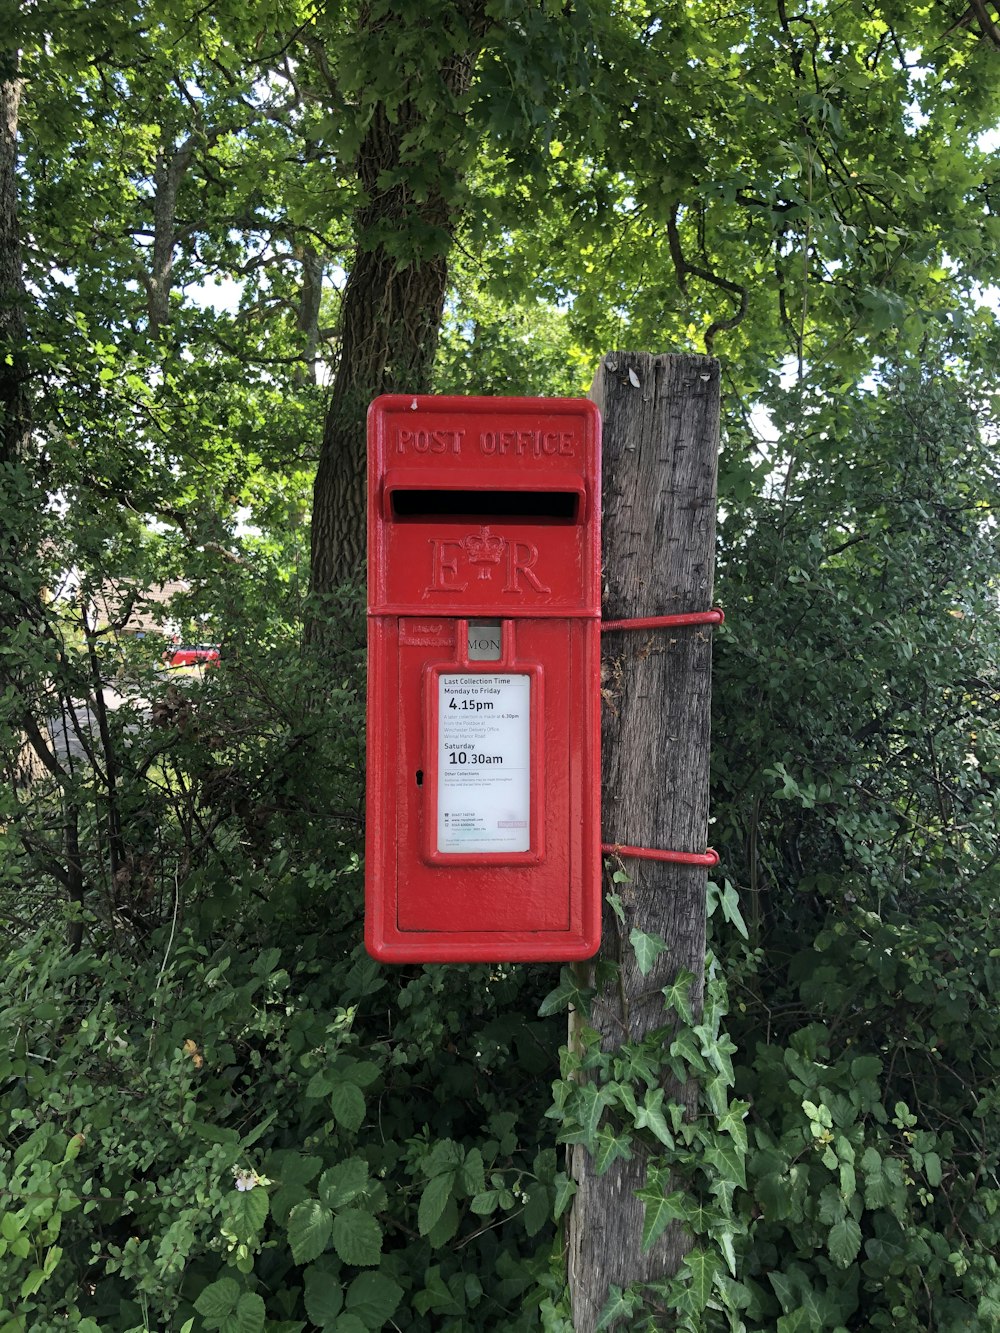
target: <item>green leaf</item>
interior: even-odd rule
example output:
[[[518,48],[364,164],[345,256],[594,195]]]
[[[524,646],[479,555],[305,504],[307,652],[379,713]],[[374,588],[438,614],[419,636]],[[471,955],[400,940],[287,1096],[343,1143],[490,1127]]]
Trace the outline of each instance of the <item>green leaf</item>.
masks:
[[[370,1061],[353,1061],[349,1064],[345,1064],[342,1073],[343,1078],[360,1088],[364,1088],[369,1086],[379,1078],[381,1071],[378,1065]]]
[[[288,1234],[294,1260],[299,1264],[307,1263],[319,1257],[325,1250],[330,1239],[333,1219],[330,1209],[317,1200],[310,1199],[298,1204],[292,1209],[288,1219]]]
[[[631,1160],[630,1134],[617,1134],[609,1127],[604,1127],[598,1132],[596,1150],[594,1154],[594,1169],[597,1176],[603,1175],[616,1159]]]
[[[745,1118],[750,1109],[750,1103],[743,1101],[734,1101],[729,1105],[724,1113],[718,1117],[718,1130],[729,1134],[739,1151],[745,1154],[748,1148],[748,1139]]]
[[[828,1248],[832,1260],[839,1268],[847,1268],[853,1263],[860,1250],[862,1237],[860,1227],[853,1217],[847,1215],[831,1228],[828,1239]]]
[[[449,1197],[441,1216],[431,1229],[427,1236],[427,1240],[433,1248],[439,1248],[446,1245],[457,1233],[460,1219],[457,1201],[453,1197]],[[507,1204],[505,1198],[506,1191],[501,1191],[501,1204],[510,1207],[513,1203]]]
[[[488,1216],[495,1212],[499,1203],[499,1190],[484,1191],[474,1197],[469,1206],[471,1211],[478,1216]]]
[[[535,1237],[550,1220],[551,1212],[549,1192],[544,1185],[535,1182],[530,1186],[524,1211],[523,1218],[526,1233],[530,1237]]]
[[[815,1324],[812,1317],[805,1309],[801,1307],[777,1318],[776,1333],[814,1333],[823,1326]]]
[[[204,1288],[194,1302],[195,1310],[206,1319],[219,1323],[235,1309],[240,1295],[240,1286],[234,1278],[224,1277]]]
[[[368,1330],[379,1330],[395,1312],[403,1296],[403,1289],[382,1272],[368,1272],[360,1275],[351,1283],[347,1292],[346,1309],[360,1318]]]
[[[600,1333],[604,1330],[609,1329],[620,1319],[629,1319],[642,1302],[642,1294],[625,1291],[615,1285],[610,1285],[608,1298],[600,1313],[599,1319],[595,1326],[595,1333]]]
[[[674,981],[669,987],[662,988],[665,999],[665,1009],[674,1011],[683,1024],[692,1025],[694,1021],[694,1013],[690,997],[690,989],[695,980],[694,975],[685,969],[681,969]]]
[[[668,947],[667,943],[660,935],[641,931],[636,927],[632,928],[629,938],[635,953],[638,967],[641,974],[645,977],[652,969],[656,960]]]
[[[720,899],[723,911],[724,918],[731,923],[745,940],[749,939],[748,931],[740,910],[738,892],[727,879]]]
[[[865,1079],[877,1079],[882,1073],[883,1065],[882,1060],[872,1054],[855,1057],[850,1063],[852,1081],[859,1082]]]
[[[337,1321],[334,1333],[367,1333],[367,1327],[359,1316],[353,1313],[345,1313],[340,1316]]]
[[[317,1156],[307,1156],[291,1151],[284,1151],[275,1155],[278,1162],[276,1172],[278,1184],[282,1187],[300,1186],[306,1184],[314,1178],[322,1166],[322,1159]],[[276,1173],[268,1170],[268,1176]]]
[[[539,1017],[545,1017],[563,1010],[570,1006],[586,1015],[589,1011],[589,1003],[595,993],[594,989],[581,987],[572,968],[562,967],[558,986],[544,998],[538,1010]]]
[[[712,1165],[724,1181],[738,1186],[743,1189],[747,1189],[745,1156],[735,1145],[725,1141],[716,1141],[705,1147],[703,1155],[705,1161]]]
[[[350,1202],[365,1190],[368,1184],[368,1163],[359,1157],[352,1157],[338,1163],[325,1172],[320,1179],[318,1188],[321,1200],[328,1208],[335,1210]]]
[[[337,1214],[333,1222],[332,1234],[334,1247],[338,1255],[343,1262],[357,1266],[376,1266],[380,1261],[382,1242],[382,1232],[379,1223],[369,1214],[353,1208],[348,1208]]]
[[[576,1193],[578,1188],[576,1181],[570,1178],[563,1172],[558,1172],[554,1181],[555,1187],[554,1220],[558,1221],[566,1210]]]
[[[261,1333],[264,1328],[266,1313],[263,1298],[256,1293],[244,1292],[239,1298],[236,1308],[222,1323],[220,1333]]]
[[[29,1272],[22,1282],[20,1289],[20,1296],[22,1300],[37,1293],[46,1280],[46,1275],[42,1269],[37,1268]]]
[[[258,1234],[267,1218],[269,1210],[269,1199],[265,1189],[259,1186],[246,1191],[233,1191],[225,1200],[223,1207],[223,1225],[238,1241],[245,1242],[251,1240]]]
[[[342,1308],[344,1299],[342,1286],[339,1280],[330,1273],[311,1266],[304,1271],[304,1302],[307,1315],[311,1322],[322,1328],[336,1319]]]
[[[678,1191],[668,1196],[649,1197],[646,1191],[639,1193],[645,1204],[642,1238],[642,1253],[648,1252],[663,1233],[672,1220],[683,1220],[686,1214],[683,1192]]]
[[[364,1096],[359,1087],[349,1081],[336,1084],[330,1091],[329,1097],[331,1109],[335,1119],[342,1127],[353,1133],[361,1127],[365,1114],[365,1103]]]
[[[454,1182],[454,1175],[450,1172],[431,1178],[422,1192],[418,1209],[418,1230],[420,1235],[425,1236],[429,1233],[440,1218],[452,1193]]]
[[[660,1088],[646,1090],[643,1106],[636,1109],[635,1120],[636,1128],[647,1128],[668,1148],[674,1148],[674,1140],[663,1111],[664,1090]]]
[[[942,1184],[943,1175],[941,1161],[939,1155],[935,1152],[924,1153],[923,1166],[927,1181],[932,1188],[936,1188]]]
[[[583,1140],[589,1151],[593,1151],[598,1127],[612,1094],[606,1087],[601,1087],[594,1083],[585,1083],[578,1086],[572,1102],[572,1110],[583,1131]]]
[[[427,1269],[424,1280],[425,1284],[424,1290],[417,1293],[414,1299],[414,1305],[422,1315],[432,1309],[441,1313],[461,1315],[464,1313],[464,1294],[457,1277],[454,1279],[456,1291],[442,1277],[440,1266],[434,1265]],[[463,1297],[463,1301],[457,1300],[456,1289]]]
[[[483,1192],[485,1188],[485,1173],[482,1155],[479,1149],[471,1149],[466,1154],[459,1173],[462,1187],[467,1195],[475,1195]]]
[[[717,1255],[695,1248],[686,1256],[685,1267],[691,1276],[690,1295],[694,1310],[699,1313],[705,1309],[711,1296],[715,1273],[719,1270],[719,1259]]]

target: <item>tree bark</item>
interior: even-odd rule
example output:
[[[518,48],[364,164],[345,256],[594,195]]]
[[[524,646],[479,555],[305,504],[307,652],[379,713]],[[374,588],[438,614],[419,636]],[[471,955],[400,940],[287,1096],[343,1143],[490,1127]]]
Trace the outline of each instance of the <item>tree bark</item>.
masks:
[[[712,600],[720,378],[718,362],[706,357],[614,353],[603,358],[592,392],[603,416],[603,616],[609,620],[708,610]],[[604,679],[602,819],[604,841],[657,849],[704,852],[707,843],[712,637],[708,625],[669,631],[621,631],[605,634],[602,673]],[[631,882],[619,886],[625,925],[606,907],[602,955],[620,963],[620,985],[608,988],[595,999],[590,1021],[608,1051],[638,1041],[667,1022],[662,992],[683,967],[696,977],[691,995],[699,1012],[704,985],[706,869],[631,859],[625,866]],[[635,1193],[646,1184],[645,1165],[638,1152],[631,1161],[618,1160],[599,1178],[585,1148],[571,1148],[570,1171],[578,1186],[568,1225],[568,1265],[575,1333],[593,1333],[611,1284],[621,1287],[674,1275],[690,1245],[679,1228],[670,1227],[646,1255],[641,1253],[644,1206]],[[646,977],[640,974],[628,936],[633,927],[662,936],[668,945]],[[696,1085],[667,1089],[691,1113],[697,1101]],[[577,1020],[571,1015],[571,1044]]]
[[[321,308],[324,265],[321,257],[311,243],[305,243],[301,249],[302,283],[300,291],[296,327],[302,338],[303,367],[295,376],[297,384],[315,384],[317,380],[317,352],[319,344],[319,320]]]
[[[360,583],[364,576],[366,541],[365,421],[369,401],[385,392],[423,393],[429,389],[446,291],[449,253],[460,215],[460,179],[448,164],[455,143],[466,131],[455,110],[468,88],[486,28],[485,0],[471,0],[460,6],[468,38],[466,48],[447,58],[436,71],[421,71],[421,80],[438,79],[441,89],[441,106],[452,110],[435,132],[453,138],[441,140],[436,163],[421,160],[426,180],[419,196],[409,184],[408,147],[430,133],[417,98],[388,107],[377,103],[355,165],[365,201],[358,214],[356,251],[342,300],[340,354],[326,420],[314,491],[310,588],[319,598],[342,585]],[[322,621],[315,614],[306,636],[314,642],[322,635]]]
[[[179,192],[194,153],[195,139],[191,134],[177,150],[169,151],[161,147],[157,153],[154,170],[154,193],[153,204],[154,234],[150,272],[145,277],[147,292],[147,305],[150,333],[156,336],[169,319],[169,307],[172,282],[171,278],[176,244],[176,217]],[[168,134],[165,126],[162,133]]]
[[[24,289],[18,216],[17,171],[17,141],[19,108],[22,88],[17,52],[0,49],[0,466],[26,457],[30,426],[30,416],[27,389],[28,370],[25,353]]]

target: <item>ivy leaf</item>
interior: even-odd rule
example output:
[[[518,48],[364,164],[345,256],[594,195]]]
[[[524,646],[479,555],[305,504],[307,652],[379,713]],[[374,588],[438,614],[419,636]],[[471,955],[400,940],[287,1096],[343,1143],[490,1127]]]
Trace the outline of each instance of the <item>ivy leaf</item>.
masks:
[[[719,1260],[717,1255],[695,1248],[688,1255],[684,1264],[691,1277],[691,1283],[689,1288],[690,1298],[694,1311],[699,1313],[705,1309],[711,1296],[714,1278],[719,1266]]]
[[[351,1208],[339,1212],[333,1220],[332,1235],[334,1248],[343,1262],[357,1266],[376,1266],[380,1262],[382,1242],[382,1230],[375,1218],[359,1209]]]
[[[665,1094],[663,1088],[647,1089],[643,1106],[637,1108],[635,1116],[636,1128],[648,1128],[666,1147],[673,1149],[675,1141],[669,1128],[662,1108]]]
[[[639,1193],[645,1204],[642,1238],[642,1253],[648,1252],[663,1233],[672,1220],[682,1220],[685,1216],[684,1197],[682,1192],[678,1191],[668,1196],[658,1195],[651,1197],[644,1191]]]
[[[721,1140],[710,1144],[704,1150],[704,1160],[714,1167],[723,1180],[739,1186],[743,1189],[747,1189],[745,1155],[734,1145]]]
[[[666,1010],[673,1010],[681,1021],[687,1025],[692,1025],[694,1021],[694,1013],[690,998],[690,989],[695,979],[694,975],[685,969],[681,969],[674,981],[669,987],[663,988]]]
[[[811,1316],[804,1308],[800,1307],[787,1314],[780,1316],[777,1321],[776,1328],[776,1333],[815,1333],[816,1327],[823,1327],[814,1323]]]
[[[594,1156],[595,1162],[594,1169],[597,1176],[603,1175],[616,1159],[631,1160],[630,1136],[627,1132],[622,1135],[616,1135],[610,1128],[606,1127],[598,1133],[597,1148]]]
[[[839,1268],[847,1268],[853,1263],[860,1250],[862,1237],[860,1227],[855,1219],[848,1215],[843,1218],[831,1228],[828,1239],[828,1250],[833,1261]]]
[[[658,934],[644,932],[633,926],[629,938],[635,953],[638,967],[641,974],[645,977],[651,971],[657,958],[662,953],[668,948],[667,942]]]
[[[544,998],[538,1010],[538,1016],[545,1017],[561,1011],[571,1006],[585,1015],[589,1015],[589,1004],[595,993],[594,988],[581,988],[572,969],[564,966],[560,973],[559,985]]]
[[[743,1101],[733,1101],[718,1119],[718,1127],[720,1131],[729,1134],[739,1151],[745,1154],[748,1148],[748,1139],[745,1118],[750,1109],[750,1103]]]
[[[582,1129],[582,1140],[589,1151],[594,1152],[597,1130],[611,1095],[608,1089],[592,1083],[587,1083],[579,1086],[576,1090],[577,1094],[572,1103],[572,1109]]]
[[[288,1234],[294,1260],[299,1264],[307,1263],[317,1258],[325,1251],[331,1235],[333,1216],[329,1208],[316,1199],[307,1199],[293,1208],[288,1219]]]
[[[625,1291],[618,1287],[610,1284],[608,1299],[601,1311],[598,1321],[595,1327],[595,1333],[601,1333],[606,1329],[610,1329],[618,1319],[629,1319],[642,1302],[641,1294]]]
[[[568,1207],[578,1188],[576,1181],[570,1178],[564,1173],[560,1171],[555,1178],[555,1189],[554,1220],[558,1221]]]

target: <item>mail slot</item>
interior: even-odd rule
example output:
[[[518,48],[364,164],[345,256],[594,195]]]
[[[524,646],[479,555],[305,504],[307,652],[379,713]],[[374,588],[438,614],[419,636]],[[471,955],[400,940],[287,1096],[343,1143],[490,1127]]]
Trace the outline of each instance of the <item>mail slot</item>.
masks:
[[[369,593],[365,946],[375,958],[397,962],[567,960],[592,956],[600,937],[600,424],[597,408],[587,400],[387,395],[369,409],[368,589]]]

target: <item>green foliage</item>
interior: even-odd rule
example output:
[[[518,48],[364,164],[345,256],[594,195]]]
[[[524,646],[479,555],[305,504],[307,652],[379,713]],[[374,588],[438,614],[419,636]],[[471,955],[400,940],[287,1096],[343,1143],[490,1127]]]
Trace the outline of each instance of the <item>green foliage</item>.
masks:
[[[949,28],[938,7],[686,6],[654,16],[640,0],[239,6],[144,0],[127,7],[41,0],[10,18],[24,73],[18,180],[29,346],[35,453],[0,472],[0,919],[5,935],[0,1073],[0,1333],[418,1329],[568,1329],[557,1229],[576,1193],[560,1153],[581,1144],[602,1172],[625,1159],[645,1166],[643,1248],[681,1227],[694,1242],[680,1273],[647,1289],[610,1291],[599,1325],[644,1330],[990,1330],[1000,1321],[995,899],[997,891],[996,405],[980,385],[997,360],[996,322],[979,289],[998,280],[995,130],[998,67],[973,15]],[[728,420],[721,462],[720,592],[730,618],[717,639],[714,828],[725,871],[708,895],[716,963],[703,1012],[685,973],[664,989],[664,1027],[646,1042],[602,1052],[589,1031],[555,1063],[567,1005],[585,1018],[593,995],[571,968],[379,969],[361,954],[363,639],[356,589],[328,599],[330,656],[316,664],[298,643],[308,604],[309,510],[328,380],[341,362],[341,296],[357,241],[404,271],[450,259],[451,281],[434,375],[441,392],[580,393],[609,347],[716,348],[725,358]],[[201,679],[160,673],[161,637],[129,638],[126,611],[167,579],[185,585],[161,617],[223,643],[223,667]],[[371,168],[366,135],[405,122],[397,160]],[[645,973],[666,945],[640,928],[629,941]],[[694,1080],[699,1105],[687,1116],[671,1091]],[[86,721],[112,683],[122,707]],[[52,741],[61,724],[80,741],[71,758]],[[398,207],[368,214],[381,191]]]
[[[772,449],[770,495],[733,508],[722,527],[728,623],[718,645],[716,688],[729,737],[717,770],[714,839],[733,878],[712,899],[714,929],[728,944],[737,1095],[748,1104],[747,1195],[739,1195],[738,1273],[730,1288],[745,1329],[990,1329],[998,1302],[995,1087],[1000,1048],[992,1005],[1000,947],[992,904],[997,889],[996,598],[998,567],[990,505],[997,485],[989,410],[970,411],[971,394],[941,374],[888,376],[879,394],[840,405],[793,392],[786,421],[814,421],[814,429],[787,427]]]
[[[504,1015],[530,978],[418,970],[392,992],[356,946],[330,962],[330,931],[304,945],[259,949],[239,927],[236,941],[212,944],[199,930],[153,935],[162,963],[139,971],[127,961],[68,953],[48,935],[37,936],[9,954],[0,1000],[5,1029],[17,1036],[3,1069],[1,1184],[7,1199],[0,1242],[0,1283],[7,1321],[20,1318],[40,1330],[91,1317],[100,1329],[164,1328],[263,1329],[266,1321],[290,1328],[412,1326],[414,1307],[443,1327],[493,1327],[506,1309],[509,1328],[532,1328],[529,1257],[550,1244],[556,1154],[532,1149],[546,1101],[544,1080],[527,1096],[519,1063],[498,1062],[507,1042],[530,1043],[532,1068],[542,1068],[556,1033]],[[341,1120],[331,1090],[352,1086],[364,1103],[362,1119]],[[438,1042],[442,1011],[460,1035]],[[271,895],[289,894],[294,884],[277,880]]]
[[[611,1329],[627,1318],[629,1327],[656,1328],[668,1314],[678,1329],[699,1333],[710,1308],[735,1312],[736,1241],[746,1230],[733,1198],[747,1189],[748,1134],[744,1122],[751,1105],[731,1098],[734,1046],[722,1028],[727,1009],[726,984],[710,957],[704,1009],[696,1018],[689,998],[694,977],[681,973],[664,992],[665,1025],[638,1044],[626,1043],[614,1051],[602,1050],[597,1032],[583,1026],[575,1044],[561,1053],[561,1077],[554,1085],[554,1103],[547,1115],[557,1122],[559,1143],[582,1144],[593,1157],[598,1176],[618,1158],[643,1161],[645,1182],[637,1194],[645,1206],[641,1250],[648,1251],[671,1224],[682,1228],[696,1241],[679,1273],[662,1281],[623,1290],[612,1286],[597,1326]],[[678,1091],[693,1081],[698,1091],[696,1113],[687,1110]],[[563,1180],[557,1198],[557,1216],[576,1189]]]

